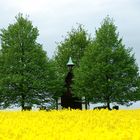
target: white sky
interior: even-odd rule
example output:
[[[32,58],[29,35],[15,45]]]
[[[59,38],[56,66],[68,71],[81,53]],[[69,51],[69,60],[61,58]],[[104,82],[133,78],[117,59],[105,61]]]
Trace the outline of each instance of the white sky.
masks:
[[[79,23],[83,24],[90,34],[94,35],[95,29],[99,27],[102,20],[108,15],[114,19],[121,37],[123,37],[123,41],[126,47],[133,47],[133,51],[135,54],[137,62],[140,67],[140,58],[139,54],[140,52],[140,21],[139,14],[140,16],[140,0],[0,0],[0,28],[5,28],[11,23],[15,22],[15,16],[20,12],[25,15],[29,15],[29,19],[32,21],[34,26],[37,26],[40,32],[40,36],[38,38],[39,43],[43,44],[44,48],[47,52],[47,53],[50,58],[53,54],[56,47],[57,46],[55,42],[59,42],[63,40],[62,36],[65,36],[67,32],[71,30],[72,27],[77,27],[75,23]]]
[[[121,37],[123,37],[123,41],[126,47],[133,47],[133,52],[135,53],[136,61],[140,68],[140,10],[140,0],[0,0],[0,29],[5,28],[11,23],[15,22],[15,16],[20,12],[25,15],[29,15],[29,19],[33,22],[33,25],[38,27],[40,35],[38,39],[39,43],[43,44],[44,50],[46,50],[49,57],[51,57],[53,54],[57,45],[55,42],[59,42],[63,40],[62,36],[66,36],[67,32],[71,30],[72,27],[77,27],[75,23],[79,23],[85,25],[85,29],[91,34],[94,35],[95,31],[95,27],[97,29],[104,18],[108,15],[114,19]],[[138,104],[134,104],[134,108]]]

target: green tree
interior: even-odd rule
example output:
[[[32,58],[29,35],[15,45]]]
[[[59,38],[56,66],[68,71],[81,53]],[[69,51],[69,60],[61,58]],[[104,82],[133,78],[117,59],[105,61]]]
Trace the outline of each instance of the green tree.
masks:
[[[130,48],[126,49],[124,45],[122,43],[122,39],[119,39],[119,34],[115,32],[117,28],[114,24],[113,20],[108,17],[106,17],[98,30],[96,30],[96,36],[94,41],[86,51],[84,56],[81,61],[79,69],[75,69],[75,74],[74,83],[73,87],[75,91],[75,94],[80,97],[85,96],[95,103],[105,103],[108,107],[109,110],[110,108],[110,104],[111,102],[115,102],[119,104],[123,104],[127,105],[132,101],[136,101],[137,99],[137,92],[139,88],[139,78],[138,67],[135,61],[134,54],[133,55]]]
[[[52,103],[52,107],[58,109],[57,106],[58,108],[58,97],[60,97],[62,91],[62,87],[60,86],[62,86],[60,81],[61,81],[58,71],[56,63],[56,62],[53,58],[49,60],[49,75],[48,73],[49,77],[48,86],[48,90],[52,98],[52,102],[50,103]]]
[[[2,55],[1,49],[0,51],[0,79],[2,78],[3,74],[2,73],[3,64]],[[0,87],[0,108],[2,108],[3,99],[2,88]],[[0,84],[1,86],[1,79],[0,82]]]
[[[91,43],[91,39],[87,32],[83,27],[82,25],[79,25],[78,28],[72,28],[72,30],[71,31],[67,33],[67,35],[63,41],[58,44],[58,47],[54,58],[55,62],[56,76],[57,83],[59,83],[59,85],[57,89],[57,90],[61,91],[58,93],[57,91],[56,96],[60,97],[65,90],[65,78],[68,72],[67,66],[66,65],[69,59],[69,57],[72,57],[72,59],[75,65],[75,68],[79,66],[79,63],[84,54],[85,48],[87,48],[90,43]]]
[[[43,51],[42,46],[36,42],[38,34],[38,29],[35,27],[33,27],[32,22],[22,16],[22,14],[20,14],[16,17],[16,21],[14,24],[10,24],[7,29],[2,29],[0,34],[1,38],[2,45],[1,54],[1,65],[0,76],[1,74],[0,81],[0,85],[2,93],[3,101],[3,107],[7,107],[13,104],[20,106],[24,109],[26,105],[30,105],[31,106],[34,104],[38,105],[48,101],[48,92],[47,88],[49,69],[48,64],[49,66],[49,61],[46,55],[45,51]]]

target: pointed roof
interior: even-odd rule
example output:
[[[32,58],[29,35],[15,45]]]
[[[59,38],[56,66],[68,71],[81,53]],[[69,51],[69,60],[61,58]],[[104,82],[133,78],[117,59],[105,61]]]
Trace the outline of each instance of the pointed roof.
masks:
[[[73,58],[69,57],[69,62],[68,60],[67,66],[74,66],[74,62],[73,64],[72,59]]]

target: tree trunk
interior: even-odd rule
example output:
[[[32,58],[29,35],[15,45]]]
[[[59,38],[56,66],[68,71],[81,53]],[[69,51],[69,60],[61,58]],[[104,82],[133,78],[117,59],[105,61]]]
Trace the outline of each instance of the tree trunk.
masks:
[[[107,104],[107,108],[110,110],[111,110],[110,106],[110,102],[108,100]]]
[[[56,110],[58,110],[58,99],[57,98],[55,99],[56,103]]]
[[[24,110],[25,106],[25,98],[22,92],[21,100],[21,104],[22,112]]]
[[[88,101],[86,97],[85,99],[85,108],[87,111],[88,107]]]
[[[23,87],[24,82],[24,78],[23,80],[24,74],[24,47],[23,42],[20,42],[20,46],[19,46],[21,49],[21,58],[22,68],[21,73],[22,77],[21,90],[22,90],[21,93],[21,102],[22,112],[25,108],[25,101],[24,88],[23,89],[24,85]],[[21,39],[20,37],[20,41],[23,41]]]

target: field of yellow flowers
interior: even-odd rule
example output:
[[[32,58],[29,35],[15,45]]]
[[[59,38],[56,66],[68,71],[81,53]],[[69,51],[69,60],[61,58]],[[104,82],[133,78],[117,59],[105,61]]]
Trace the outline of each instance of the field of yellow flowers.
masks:
[[[58,111],[51,111],[47,112],[43,111],[24,111],[22,112],[18,111],[12,112],[0,111],[0,140],[140,140],[140,110],[119,110],[115,111],[115,110],[111,111],[105,110],[89,110],[85,111],[75,110],[62,110]]]

